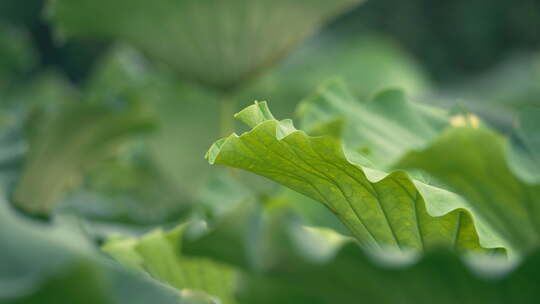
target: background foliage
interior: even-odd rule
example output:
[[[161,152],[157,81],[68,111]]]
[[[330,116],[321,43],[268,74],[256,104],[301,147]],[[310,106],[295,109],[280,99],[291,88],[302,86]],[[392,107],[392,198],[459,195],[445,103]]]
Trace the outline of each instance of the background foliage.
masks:
[[[538,299],[540,222],[540,77],[539,36],[540,4],[535,0],[505,1],[474,0],[437,3],[432,1],[284,0],[159,0],[155,1],[55,0],[1,0],[0,7],[0,303],[404,303],[535,303]]]

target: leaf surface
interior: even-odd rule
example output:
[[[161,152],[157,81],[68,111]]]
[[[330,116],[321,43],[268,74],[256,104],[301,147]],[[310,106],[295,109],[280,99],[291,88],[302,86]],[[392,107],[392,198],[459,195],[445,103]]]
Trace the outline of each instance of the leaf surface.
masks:
[[[344,11],[358,4],[361,0],[337,0],[333,1],[317,0],[231,0],[227,1],[217,0],[204,1],[192,0],[173,1],[161,0],[150,2],[142,0],[126,1],[59,0],[50,2],[49,12],[61,35],[65,37],[119,39],[130,41],[154,57],[165,61],[186,77],[222,89],[234,87],[272,65],[276,61],[288,53],[290,49],[335,16]],[[95,22],[95,16],[100,16],[100,22]]]
[[[136,106],[130,106],[123,109],[123,113],[117,111],[106,105],[77,103],[71,100],[59,110],[48,113],[39,114],[40,118],[34,117],[32,123],[36,125],[33,129],[35,133],[30,136],[30,148],[25,165],[14,196],[15,203],[29,213],[44,215],[49,213],[69,185],[80,176],[82,169],[103,157],[119,142],[129,136],[147,130],[151,125],[151,119],[145,111]],[[52,176],[52,178],[42,178],[45,176]]]
[[[522,144],[521,146],[513,145],[509,152],[510,166],[519,177],[530,183],[540,183],[540,107],[530,106],[519,112],[517,121],[516,132]]]
[[[65,218],[57,218],[51,223],[38,222],[17,214],[7,206],[3,199],[0,203],[0,242],[2,249],[0,253],[0,303],[47,304],[95,303],[110,304],[130,303],[137,304],[153,302],[163,304],[193,303],[188,301],[181,301],[178,291],[164,286],[149,278],[129,272],[111,263],[96,252],[92,245],[72,222]]]
[[[206,258],[188,257],[182,255],[182,239],[186,226],[182,225],[170,231],[165,232],[159,229],[144,235],[139,239],[118,237],[110,239],[104,244],[103,249],[121,263],[130,268],[139,270],[148,274],[157,280],[181,290],[190,290],[207,294],[220,299],[219,303],[230,304],[235,302],[232,292],[235,279],[235,273],[233,268]]]
[[[237,293],[239,303],[356,303],[465,303],[532,303],[536,297],[535,278],[538,274],[540,259],[538,252],[528,257],[518,266],[503,258],[484,255],[463,259],[446,250],[438,250],[419,255],[391,250],[375,250],[360,248],[354,240],[327,229],[303,226],[291,213],[286,205],[263,205],[258,204],[239,208],[230,214],[214,227],[201,234],[184,239],[183,245],[189,255],[208,257],[234,265],[242,269]]]
[[[450,125],[449,116],[444,110],[417,103],[409,102],[402,90],[394,89],[383,90],[366,102],[360,102],[350,93],[348,88],[339,80],[333,80],[319,87],[315,94],[302,101],[298,109],[301,120],[302,129],[311,134],[320,135],[333,134],[343,140],[345,151],[348,157],[363,160],[364,165],[379,169],[386,169],[395,162],[408,151],[418,149],[428,144]],[[327,130],[334,126],[339,128],[335,130]]]
[[[486,220],[497,231],[516,247],[524,251],[538,247],[540,233],[540,183],[529,183],[519,177],[512,171],[508,162],[507,154],[509,150],[508,144],[503,137],[486,128],[474,128],[469,126],[449,129],[429,147],[421,151],[410,153],[399,162],[398,167],[417,168],[424,170],[445,183],[467,199],[472,208]]]
[[[365,246],[373,248],[428,249],[442,246],[460,251],[477,250],[485,250],[481,244],[472,218],[469,212],[462,208],[446,210],[444,214],[430,215],[426,206],[433,205],[441,206],[445,202],[457,199],[455,195],[447,191],[415,182],[404,172],[399,171],[386,175],[375,170],[365,169],[348,161],[343,153],[340,142],[331,137],[311,137],[295,129],[290,120],[276,121],[263,101],[245,109],[236,115],[253,130],[239,136],[234,134],[215,143],[206,154],[211,164],[219,164],[242,169],[264,176],[297,191],[322,203],[338,216],[356,238]],[[492,238],[486,230],[486,238],[482,240],[488,249],[500,246],[499,240]],[[420,193],[419,188],[424,190]]]

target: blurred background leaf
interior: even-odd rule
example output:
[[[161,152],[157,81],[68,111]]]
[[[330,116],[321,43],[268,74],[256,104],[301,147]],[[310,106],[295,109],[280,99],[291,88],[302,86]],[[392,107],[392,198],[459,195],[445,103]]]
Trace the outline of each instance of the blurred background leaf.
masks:
[[[219,303],[232,304],[236,303],[233,296],[233,287],[235,283],[235,273],[233,267],[212,261],[211,259],[187,257],[182,255],[182,241],[187,226],[181,225],[170,231],[155,230],[137,239],[119,237],[110,239],[103,245],[103,250],[129,268],[135,269],[149,274],[158,280],[180,290],[185,289],[203,292],[217,298]]]
[[[37,64],[37,60],[35,51],[32,46],[32,42],[27,32],[12,26],[4,25],[0,24],[0,48],[0,94],[5,94],[16,82],[23,80],[25,76],[28,77],[28,73],[32,71]]]
[[[518,118],[516,121],[516,132],[517,137],[520,141],[521,145],[513,145],[511,150],[509,152],[510,166],[520,178],[530,183],[540,183],[540,120],[537,118],[540,117],[540,106],[538,107],[526,107],[519,112]]]
[[[538,252],[527,256],[521,265],[517,266],[499,257],[476,256],[460,259],[444,250],[432,250],[419,257],[408,252],[362,250],[351,238],[344,237],[330,230],[306,226],[298,219],[287,204],[274,204],[269,202],[262,208],[250,208],[246,205],[231,212],[223,220],[204,232],[184,238],[183,245],[187,254],[199,257],[207,257],[233,265],[245,271],[240,272],[237,294],[239,303],[323,303],[352,303],[367,301],[375,303],[454,303],[457,298],[465,303],[489,302],[502,303],[506,301],[532,303],[536,296],[534,279],[538,274]],[[389,285],[394,292],[387,293]]]
[[[229,90],[237,87],[269,67],[277,60],[287,54],[290,49],[334,16],[357,4],[360,0],[338,0],[330,2],[322,0],[310,1],[300,1],[282,0],[275,1],[257,0],[207,1],[203,2],[190,0],[176,1],[155,1],[151,6],[145,1],[60,1],[52,1],[48,11],[53,22],[57,26],[59,35],[64,38],[79,37],[90,39],[124,39],[133,43],[152,56],[172,65],[182,76],[220,90]],[[101,22],[95,22],[94,16],[101,16]]]
[[[52,223],[37,222],[12,212],[3,198],[0,207],[0,241],[2,245],[0,256],[0,302],[5,303],[116,303],[147,303],[153,301],[160,303],[179,303],[179,293],[142,276],[128,272],[113,264],[96,251],[91,242],[78,227],[75,219],[58,218]]]

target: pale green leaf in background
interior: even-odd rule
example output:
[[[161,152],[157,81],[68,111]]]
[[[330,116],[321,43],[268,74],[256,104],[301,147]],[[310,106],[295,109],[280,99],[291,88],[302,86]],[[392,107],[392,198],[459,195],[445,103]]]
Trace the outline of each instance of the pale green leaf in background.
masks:
[[[268,202],[261,207],[246,205],[230,213],[214,226],[203,233],[185,238],[182,243],[186,253],[190,255],[209,258],[228,263],[244,270],[240,273],[237,293],[239,303],[318,303],[457,303],[532,303],[536,298],[536,283],[534,279],[538,274],[540,259],[538,252],[528,257],[518,266],[504,258],[484,255],[460,259],[455,254],[445,250],[432,251],[419,255],[391,250],[379,251],[360,248],[353,240],[328,229],[303,226],[287,204],[277,204]]]
[[[19,121],[27,121],[26,136],[20,135],[24,142],[29,142],[29,149],[15,194],[15,200],[22,205],[38,205],[34,213],[48,214],[52,208],[65,202],[66,194],[70,212],[77,210],[89,217],[122,219],[122,221],[148,223],[164,217],[160,212],[179,214],[179,210],[186,207],[188,199],[184,188],[180,188],[159,167],[156,160],[150,157],[154,150],[146,140],[150,130],[154,131],[161,118],[156,112],[152,101],[164,99],[163,104],[177,98],[165,84],[157,87],[156,83],[170,83],[169,79],[148,68],[139,53],[124,45],[118,45],[102,59],[79,91],[63,77],[50,73],[35,79],[7,100]],[[138,212],[147,213],[142,220]],[[148,212],[149,208],[154,208],[156,212]],[[172,204],[179,206],[173,211]]]
[[[28,33],[23,30],[11,27],[0,23],[0,97],[4,97],[3,94],[5,94],[17,84],[36,65],[38,60],[30,40]]]
[[[273,100],[273,113],[281,115],[291,115],[280,110],[284,103],[292,107],[296,106],[298,100],[303,99],[322,83],[333,78],[339,78],[345,80],[354,96],[366,99],[379,90],[387,88],[402,88],[409,96],[418,97],[423,96],[431,91],[431,85],[425,72],[419,64],[399,44],[388,37],[378,34],[358,34],[335,37],[331,32],[324,31],[296,50],[281,64],[255,82],[238,96],[241,102],[250,103],[255,99]]]
[[[374,257],[361,251],[355,244],[348,243],[331,259],[323,263],[315,263],[305,266],[298,270],[264,273],[249,273],[242,277],[238,293],[239,303],[253,304],[288,303],[292,304],[301,303],[331,304],[336,303],[378,303],[382,304],[405,303],[445,303],[449,304],[458,303],[534,303],[537,299],[537,286],[536,279],[540,257],[537,252],[510,274],[505,274],[510,267],[504,261],[496,260],[487,261],[483,271],[491,270],[490,278],[486,278],[469,267],[453,255],[446,252],[430,252],[416,261],[403,257],[399,258],[393,257],[380,260],[384,254],[378,253],[379,257]]]
[[[441,88],[426,98],[426,101],[442,106],[451,107],[458,103],[471,111],[480,115],[492,125],[497,128],[506,131],[511,131],[514,115],[531,107],[536,107],[540,106],[540,54],[537,49],[532,52],[510,54],[486,72],[462,79],[457,83],[443,83]]]
[[[0,240],[2,247],[0,254],[0,302],[13,304],[48,303],[64,304],[81,303],[96,304],[151,303],[170,304],[181,303],[179,293],[148,278],[124,270],[105,259],[97,251],[75,223],[65,218],[57,218],[51,223],[39,222],[16,213],[11,209],[3,198],[0,204]]]
[[[142,108],[136,105],[131,106],[127,105],[116,110],[106,105],[80,103],[70,99],[57,111],[50,113],[46,110],[33,116],[32,127],[30,138],[30,150],[13,199],[19,207],[30,213],[44,215],[49,213],[69,185],[79,179],[83,168],[90,166],[97,160],[103,157],[117,144],[128,136],[148,130],[152,126],[151,116]]]
[[[513,145],[509,151],[510,165],[517,175],[525,181],[532,183],[540,183],[540,107],[531,107],[526,107],[518,113],[518,118],[516,122],[516,132],[518,137],[521,141],[521,146]]]
[[[235,303],[233,296],[233,285],[235,281],[235,270],[231,267],[205,258],[187,257],[182,255],[182,240],[186,225],[182,225],[170,231],[156,230],[144,235],[139,239],[119,237],[109,239],[103,246],[103,250],[108,253],[125,266],[147,273],[152,277],[179,290],[192,290],[202,292],[220,299],[218,303],[231,304]]]
[[[365,160],[363,165],[379,169],[384,169],[396,162],[406,151],[418,149],[428,144],[445,128],[449,125],[449,116],[444,110],[417,103],[409,102],[402,90],[394,89],[381,91],[368,101],[362,102],[357,101],[341,81],[331,81],[319,87],[315,94],[303,101],[298,108],[298,112],[301,119],[303,129],[314,135],[325,135],[322,129],[327,129],[329,124],[338,121],[344,121],[338,136],[343,140],[345,151],[350,159],[359,153],[361,158]]]
[[[337,0],[333,1],[319,0],[208,0],[204,1],[194,0],[171,1],[165,0],[154,1],[149,6],[147,1],[141,0],[133,1],[57,0],[50,1],[49,16],[61,36],[66,38],[113,39],[127,40],[151,55],[171,65],[184,77],[203,83],[211,87],[226,90],[234,88],[268,68],[275,62],[287,54],[289,50],[334,17],[361,2],[360,0]],[[95,16],[100,16],[100,22],[95,22]]]

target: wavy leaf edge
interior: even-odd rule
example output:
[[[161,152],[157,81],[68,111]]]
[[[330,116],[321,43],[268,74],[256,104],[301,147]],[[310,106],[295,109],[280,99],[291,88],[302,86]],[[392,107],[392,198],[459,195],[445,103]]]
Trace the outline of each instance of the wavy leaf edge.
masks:
[[[311,136],[302,130],[299,130],[295,128],[291,119],[278,120],[274,118],[269,109],[266,101],[254,101],[256,102],[252,105],[235,114],[235,118],[240,120],[249,126],[251,130],[245,132],[240,135],[234,133],[227,137],[221,139],[212,144],[205,156],[211,165],[224,165],[220,160],[229,143],[234,140],[241,140],[245,137],[251,135],[270,125],[276,131],[273,135],[279,142],[291,137],[297,136],[314,141],[327,141],[332,142],[338,146],[340,155],[352,165],[365,174],[370,183],[375,184],[383,182],[388,179],[396,177],[404,178],[414,185],[419,194],[423,196],[417,187],[417,183],[424,184],[412,179],[407,172],[400,170],[396,170],[390,173],[385,173],[384,177],[367,174],[365,169],[359,165],[350,161],[345,154],[340,140],[328,135],[316,136]],[[478,228],[477,219],[467,208],[456,208],[442,214],[433,214],[428,206],[429,202],[423,197],[425,209],[432,218],[440,218],[454,213],[458,213],[460,217],[464,217],[472,221],[474,232],[482,249],[493,250],[500,253],[507,254],[510,246],[506,243],[502,244],[492,244],[484,242],[486,238]],[[428,187],[433,187],[426,184],[424,185]],[[443,191],[452,192],[442,189]]]

